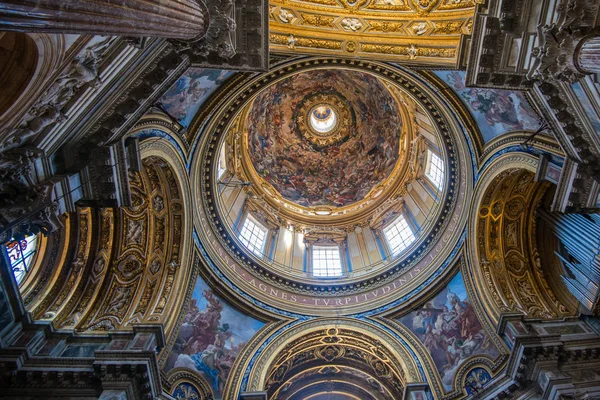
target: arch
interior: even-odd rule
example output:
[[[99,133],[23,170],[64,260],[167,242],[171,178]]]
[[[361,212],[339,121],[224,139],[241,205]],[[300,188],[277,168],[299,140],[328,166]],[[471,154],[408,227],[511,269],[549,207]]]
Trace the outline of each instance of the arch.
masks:
[[[35,42],[29,35],[19,32],[0,32],[0,85],[3,89],[3,95],[0,99],[0,115],[4,114],[11,106],[24,92],[34,74],[37,67],[38,59],[38,50]]]
[[[493,322],[497,324],[502,313],[511,312],[520,312],[530,317],[543,318],[556,318],[573,313],[564,305],[570,303],[562,299],[562,294],[553,292],[549,286],[540,263],[535,234],[535,210],[550,185],[546,182],[535,182],[534,177],[539,158],[529,154],[520,152],[513,152],[502,155],[491,161],[482,174],[476,186],[469,218],[467,249],[469,257],[468,270],[474,281],[476,295]]]
[[[21,37],[20,41],[25,47],[26,54],[20,57],[26,64],[25,74],[28,78],[20,79],[14,90],[10,101],[6,102],[6,106],[0,106],[0,121],[3,125],[13,127],[18,125],[19,120],[37,100],[46,88],[48,82],[59,67],[64,58],[66,48],[64,35],[54,34],[26,33],[28,34],[18,33],[26,38]],[[13,76],[6,73],[7,78]],[[30,59],[35,54],[35,60]],[[23,75],[22,71],[17,75]],[[18,64],[16,68],[21,68]]]
[[[328,378],[329,371],[322,368],[332,368],[342,370],[342,375],[358,377],[348,371],[355,369],[360,369],[379,385],[395,399],[395,393],[409,383],[419,382],[423,380],[416,361],[408,349],[381,325],[365,320],[342,318],[317,318],[290,326],[272,337],[267,344],[259,347],[252,351],[252,360],[245,368],[249,374],[247,386],[244,390],[251,391],[267,390],[271,396],[280,393],[284,385],[295,387],[298,393],[313,393],[302,388],[303,371],[308,373],[307,385],[312,386]],[[352,383],[346,382],[335,390],[348,390]],[[355,361],[363,355],[363,360],[369,360],[364,365]],[[310,360],[302,355],[311,355]],[[391,382],[396,378],[396,386]]]
[[[159,142],[153,141],[142,142],[140,146],[142,165],[140,172],[130,171],[132,206],[117,209],[80,207],[67,218],[73,221],[51,237],[41,257],[40,266],[25,283],[24,302],[35,319],[51,320],[57,328],[84,331],[129,330],[136,323],[162,323],[167,336],[174,330],[179,313],[174,311],[182,307],[188,286],[197,264],[192,262],[193,254],[191,212],[189,190],[183,162],[167,140]]]
[[[214,396],[209,384],[195,372],[185,368],[177,368],[170,371],[167,376],[167,382],[169,386],[171,395],[172,394],[173,396],[180,386],[190,386],[196,391],[199,396],[199,400],[208,400],[213,398]]]
[[[171,185],[176,184],[180,193],[180,197],[178,201],[182,208],[180,212],[181,218],[181,235],[178,273],[173,277],[170,303],[165,308],[169,312],[164,316],[165,335],[168,339],[177,327],[179,316],[186,300],[191,294],[195,278],[198,274],[198,263],[194,260],[193,227],[192,219],[193,207],[188,174],[183,157],[174,144],[167,140],[158,140],[150,138],[141,141],[140,146],[141,158],[155,157],[165,162],[172,174],[170,179]],[[176,135],[166,129],[165,133],[171,137]]]

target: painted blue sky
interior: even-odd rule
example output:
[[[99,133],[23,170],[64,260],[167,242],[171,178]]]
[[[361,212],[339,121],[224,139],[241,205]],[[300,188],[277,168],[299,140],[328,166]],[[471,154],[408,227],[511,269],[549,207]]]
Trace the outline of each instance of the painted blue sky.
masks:
[[[184,126],[188,127],[204,102],[222,83],[235,72],[231,71],[197,68],[191,68],[183,75],[178,80],[165,94],[160,100],[166,110]]]
[[[229,324],[229,330],[232,332],[235,339],[235,343],[246,342],[252,338],[256,332],[264,326],[264,323],[240,312],[219,298],[219,300],[224,306],[221,314],[220,323],[221,325],[225,323]],[[208,305],[206,298],[203,295],[203,291],[211,288],[199,277],[198,277],[192,297],[196,299],[198,307],[201,310],[205,309]],[[229,346],[229,342],[227,342],[225,347]]]
[[[477,123],[483,139],[485,143],[505,133],[516,131],[536,131],[540,125],[541,119],[528,102],[524,93],[517,91],[493,89],[471,88],[465,86],[465,71],[434,71],[438,76],[451,87],[466,106]]]

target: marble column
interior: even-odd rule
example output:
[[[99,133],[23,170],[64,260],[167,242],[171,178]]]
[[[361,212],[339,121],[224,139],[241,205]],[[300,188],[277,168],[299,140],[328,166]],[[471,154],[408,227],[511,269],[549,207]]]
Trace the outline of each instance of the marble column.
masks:
[[[9,31],[55,33],[92,34],[112,36],[129,36],[160,37],[179,39],[190,41],[198,40],[204,36],[208,27],[208,14],[206,6],[199,0],[97,0],[93,1],[71,0],[0,0],[0,30]]]
[[[600,72],[600,35],[592,35],[583,38],[579,43],[575,52],[575,63],[579,70],[584,73],[596,73]]]

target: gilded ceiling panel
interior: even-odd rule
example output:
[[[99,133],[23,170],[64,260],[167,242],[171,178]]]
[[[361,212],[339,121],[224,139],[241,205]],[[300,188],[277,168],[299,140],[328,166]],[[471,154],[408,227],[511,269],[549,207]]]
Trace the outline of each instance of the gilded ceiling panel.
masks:
[[[303,388],[329,381],[334,374],[337,390],[353,392],[358,389],[364,391],[361,398],[398,398],[402,395],[405,378],[404,373],[394,355],[378,340],[363,333],[348,329],[330,328],[308,333],[295,340],[282,349],[271,365],[265,387],[271,398],[286,399],[298,399],[296,392]]]
[[[539,262],[539,257],[533,232],[535,228],[535,212],[532,212],[540,201],[545,192],[546,187],[535,182],[532,173],[518,169],[510,169],[498,175],[485,193],[479,207],[477,225],[477,244],[480,264],[485,278],[485,285],[489,291],[496,307],[502,312],[521,312],[526,315],[538,318],[553,318],[564,315],[569,312],[557,299],[554,293],[549,287]]]
[[[476,0],[315,0],[305,1],[283,0],[272,0],[270,10],[270,50],[277,52],[311,54],[336,54],[353,57],[362,57],[394,61],[410,61],[416,64],[455,65],[458,58],[461,36],[471,34]]]
[[[60,274],[49,280],[46,274],[37,274],[44,281],[33,285],[39,293],[40,301],[29,301],[29,308],[36,319],[52,320],[54,325],[62,329],[74,329],[80,331],[100,331],[118,329],[129,329],[133,324],[164,321],[171,316],[167,311],[174,301],[176,275],[181,275],[179,264],[181,259],[183,219],[182,197],[175,174],[168,164],[157,157],[150,157],[143,160],[144,167],[141,172],[130,172],[132,195],[132,206],[120,208],[118,213],[111,209],[79,208],[72,219],[76,221],[63,233],[77,238],[66,245],[67,251],[62,258],[49,257],[41,267],[42,271],[52,271],[56,264]]]

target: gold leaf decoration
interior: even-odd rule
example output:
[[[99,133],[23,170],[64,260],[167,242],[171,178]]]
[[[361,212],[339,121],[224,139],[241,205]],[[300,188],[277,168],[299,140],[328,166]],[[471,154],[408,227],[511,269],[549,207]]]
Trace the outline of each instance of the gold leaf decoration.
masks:
[[[308,14],[302,13],[302,25],[306,25],[325,28],[335,28],[334,23],[337,17],[317,14]]]
[[[404,24],[403,22],[387,21],[373,20],[367,22],[371,25],[367,32],[403,32],[403,28]]]

